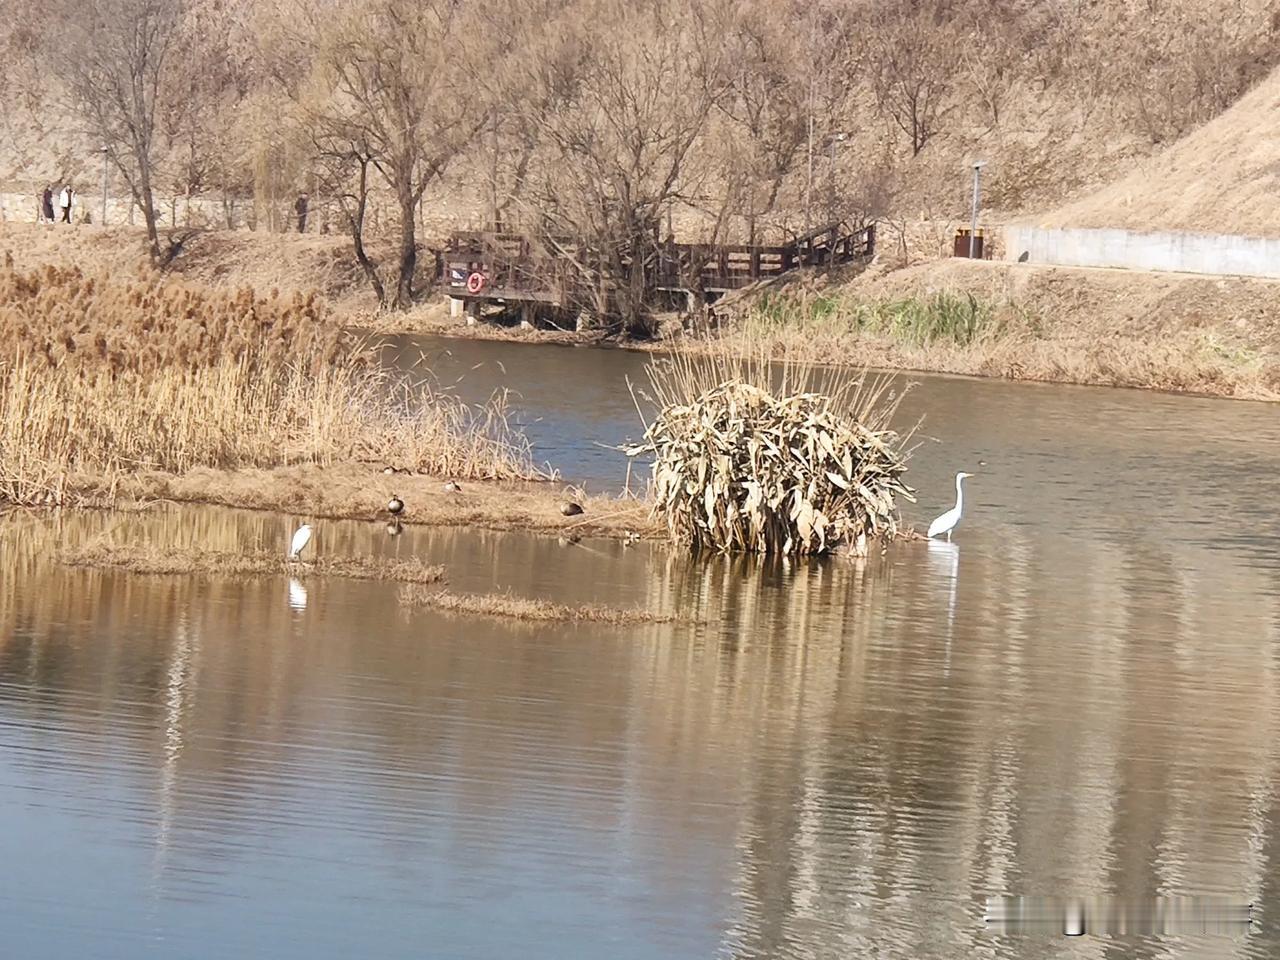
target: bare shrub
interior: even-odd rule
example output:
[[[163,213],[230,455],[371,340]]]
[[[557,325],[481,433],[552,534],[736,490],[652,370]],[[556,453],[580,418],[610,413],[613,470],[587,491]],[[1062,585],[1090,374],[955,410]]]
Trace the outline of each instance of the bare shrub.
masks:
[[[912,0],[887,0],[875,6],[870,37],[874,87],[878,106],[884,115],[908,137],[913,156],[918,155],[943,124],[950,105],[949,96],[956,44],[952,36],[946,5],[940,2],[916,2]]]

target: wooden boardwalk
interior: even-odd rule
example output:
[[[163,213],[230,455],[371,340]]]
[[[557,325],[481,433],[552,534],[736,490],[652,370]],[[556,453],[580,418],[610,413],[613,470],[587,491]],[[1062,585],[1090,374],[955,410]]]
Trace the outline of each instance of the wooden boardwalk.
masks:
[[[544,242],[523,234],[492,231],[455,231],[439,259],[440,283],[449,296],[476,307],[489,301],[570,310],[595,299],[583,277],[575,246],[567,241]],[[838,224],[829,224],[783,245],[710,245],[667,243],[658,248],[656,265],[650,279],[652,289],[665,293],[713,300],[722,295],[806,266],[830,266],[870,260],[875,251],[875,225],[849,230]]]

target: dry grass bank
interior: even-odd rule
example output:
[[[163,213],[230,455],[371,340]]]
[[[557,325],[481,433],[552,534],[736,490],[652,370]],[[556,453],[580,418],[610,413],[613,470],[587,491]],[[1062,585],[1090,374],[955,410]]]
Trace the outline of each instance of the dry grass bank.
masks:
[[[340,234],[324,235],[214,229],[191,231],[179,229],[177,235],[187,238],[167,271],[171,277],[214,289],[276,291],[285,297],[297,293],[321,296],[330,312],[343,317],[352,311],[369,309],[375,302],[352,252],[350,238]],[[130,274],[150,270],[145,231],[141,226],[45,225],[11,220],[0,224],[0,254],[11,253],[19,267],[52,266],[77,269],[93,274],[105,272]]]
[[[515,620],[524,622],[591,623],[610,625],[624,625],[642,623],[664,623],[679,622],[679,617],[637,609],[584,604],[573,606],[537,599],[528,599],[505,594],[457,594],[442,590],[432,590],[417,586],[401,588],[400,601],[407,606],[427,607],[445,612]]]
[[[136,472],[120,478],[111,486],[86,483],[82,488],[87,505],[107,507],[128,503],[143,504],[160,500],[298,514],[327,519],[390,520],[385,506],[392,495],[402,498],[406,506],[399,519],[407,525],[473,527],[494,530],[521,530],[551,535],[624,538],[631,532],[649,540],[658,537],[662,530],[649,517],[649,503],[640,500],[588,495],[549,482],[462,482],[459,492],[445,491],[443,477],[414,474],[385,474],[380,466],[354,463],[308,464],[265,469],[251,468],[228,470],[197,468],[180,475],[149,471]],[[569,497],[584,508],[582,515],[563,517],[559,506]]]
[[[1280,400],[1280,282],[949,260],[897,270],[873,270],[848,282],[824,284],[806,277],[756,300],[744,300],[712,339],[685,338],[678,344],[686,350],[750,353],[763,349],[778,358],[1038,381],[1133,387],[1245,399]]]
[[[100,545],[62,550],[57,559],[63,566],[123,570],[131,573],[153,575],[213,575],[240,577],[285,575],[293,577],[318,576],[360,580],[378,580],[418,585],[439,583],[446,577],[443,566],[428,564],[416,558],[402,560],[382,557],[320,557],[313,560],[291,561],[281,555],[237,553],[207,550],[175,548],[168,549],[147,545]]]

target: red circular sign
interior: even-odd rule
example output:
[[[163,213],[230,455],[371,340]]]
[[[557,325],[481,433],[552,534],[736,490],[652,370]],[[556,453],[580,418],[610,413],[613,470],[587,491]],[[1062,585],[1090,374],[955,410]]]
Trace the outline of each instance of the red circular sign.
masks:
[[[480,292],[486,284],[487,279],[482,273],[474,272],[468,276],[466,283],[466,288],[469,293],[476,294]]]

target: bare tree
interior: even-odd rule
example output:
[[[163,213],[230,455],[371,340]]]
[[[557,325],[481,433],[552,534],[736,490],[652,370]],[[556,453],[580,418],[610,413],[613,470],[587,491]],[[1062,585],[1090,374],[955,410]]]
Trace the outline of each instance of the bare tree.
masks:
[[[543,226],[544,239],[574,264],[585,288],[599,291],[593,306],[598,315],[618,317],[627,333],[643,337],[653,333],[648,308],[660,258],[662,220],[671,203],[689,189],[681,179],[692,167],[688,162],[715,103],[725,89],[723,57],[716,20],[726,7],[717,0],[583,0],[569,14],[585,35],[565,36],[560,55],[531,63],[530,86],[540,87],[553,107],[533,118],[544,153],[531,190],[531,207]]]
[[[367,146],[361,143],[319,137],[316,142],[321,187],[328,196],[336,198],[343,221],[351,238],[355,257],[371,286],[380,305],[388,304],[388,294],[377,264],[370,255],[366,246],[367,220],[371,190],[370,173],[373,163],[373,157]]]
[[[467,84],[469,58],[484,35],[468,29],[473,5],[455,0],[372,0],[340,9],[322,2],[305,10],[306,35],[296,38],[302,50],[298,61],[311,65],[306,80],[295,88],[319,152],[330,159],[347,157],[346,168],[355,176],[376,172],[394,197],[400,223],[393,276],[375,285],[382,306],[401,310],[412,304],[417,260],[416,214],[425,192],[488,123],[489,107]],[[363,232],[363,202],[353,228]],[[365,252],[367,274],[380,268]],[[354,195],[367,197],[367,181]]]
[[[56,35],[49,38],[49,59],[70,99],[68,108],[85,123],[88,133],[102,143],[112,164],[120,172],[145,220],[150,255],[154,263],[162,261],[154,197],[155,165],[160,137],[158,118],[171,71],[170,56],[184,15],[184,0],[61,0],[65,8],[58,11]]]
[[[711,130],[710,150],[724,154],[726,195],[741,201],[738,211],[746,223],[746,242],[757,243],[760,222],[773,212],[786,177],[793,172],[808,139],[814,110],[829,88],[813,74],[821,72],[824,62],[811,56],[811,51],[789,20],[780,18],[772,3],[751,2],[740,5],[725,41],[729,51],[726,95],[718,99],[717,107],[726,122]]]
[[[945,115],[956,46],[951,35],[950,22],[944,4],[904,0],[886,0],[875,8],[869,34],[872,51],[874,88],[879,107],[892,122],[909,137],[913,156],[918,155],[938,129]]]
[[[965,99],[975,101],[989,131],[1000,125],[1002,111],[1017,81],[1019,62],[1026,50],[1033,45],[1028,36],[1029,31],[1044,31],[1047,25],[1036,9],[1024,14],[1016,0],[984,0],[977,4],[970,4],[959,12],[951,29],[957,41],[956,72],[967,88]]]
[[[176,200],[180,196],[186,199],[186,216],[189,220],[192,199],[213,187],[221,187],[225,203],[238,156],[244,148],[239,138],[246,131],[237,110],[249,94],[255,72],[250,61],[251,48],[242,25],[249,0],[189,0],[170,55],[176,67],[169,71],[157,111],[163,146],[158,159],[161,186]]]

